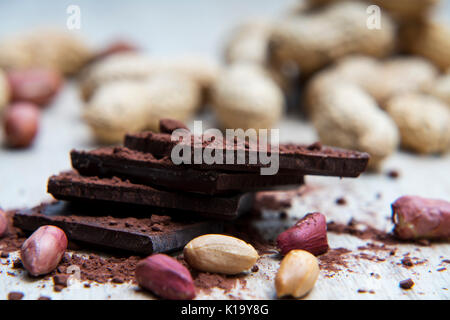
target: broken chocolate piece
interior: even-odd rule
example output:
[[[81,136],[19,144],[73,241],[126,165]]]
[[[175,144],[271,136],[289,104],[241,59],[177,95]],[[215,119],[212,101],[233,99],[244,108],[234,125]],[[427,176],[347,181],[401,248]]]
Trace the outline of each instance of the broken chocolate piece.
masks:
[[[44,225],[54,225],[62,228],[70,240],[78,241],[98,247],[123,250],[147,255],[156,252],[164,252],[173,251],[181,248],[192,239],[203,234],[222,232],[222,223],[218,221],[201,221],[151,214],[149,209],[129,207],[127,212],[119,212],[124,209],[116,205],[112,206],[90,206],[59,201],[54,203],[44,204],[31,209],[17,211],[14,215],[14,226],[31,232]],[[152,226],[156,224],[160,226],[161,231],[153,231]],[[145,218],[126,217],[126,215],[145,216]],[[117,224],[112,226],[108,223],[113,219]]]
[[[251,194],[239,194],[227,196],[223,196],[209,197],[204,195],[165,191],[144,185],[132,183],[126,180],[122,180],[116,177],[110,178],[103,178],[82,176],[73,171],[69,171],[49,178],[48,185],[48,192],[52,194],[56,199],[63,200],[91,200],[124,203],[141,205],[171,209],[177,209],[178,213],[191,214],[200,214],[205,216],[226,219],[233,219],[249,209],[251,205]]]
[[[283,185],[299,185],[303,183],[303,174],[292,174],[260,175],[256,173],[212,171],[206,171],[191,169],[184,166],[175,165],[168,157],[157,159],[150,153],[143,153],[125,148],[117,147],[108,147],[90,151],[83,151],[71,150],[72,167],[83,175],[105,177],[117,176],[125,179],[129,179],[133,182],[158,186],[173,190],[204,193],[210,195],[236,191],[248,191]]]
[[[206,136],[199,137],[200,143],[194,144],[195,139],[192,135],[190,141],[172,141],[170,134],[163,133],[143,132],[134,134],[128,134],[125,138],[125,147],[142,152],[148,152],[161,157],[170,157],[172,150],[178,143],[185,144],[191,148],[191,166],[197,169],[208,170],[226,170],[254,172],[271,165],[261,163],[259,156],[260,152],[266,153],[259,145],[246,143],[236,144],[236,140],[230,143],[223,139],[212,139]],[[279,166],[280,171],[288,170],[301,172],[303,174],[348,177],[357,177],[365,170],[370,156],[366,153],[323,146],[311,148],[307,145],[291,144],[280,144],[278,152]],[[223,163],[203,164],[195,164],[194,159],[194,154],[206,151],[223,154]],[[238,154],[244,152],[245,164],[238,164],[235,160],[232,164],[227,162],[226,152],[232,152],[234,160],[238,158]],[[259,159],[255,164],[250,161],[251,157]],[[267,144],[267,149],[270,155],[271,146]],[[270,157],[276,157],[272,153]]]

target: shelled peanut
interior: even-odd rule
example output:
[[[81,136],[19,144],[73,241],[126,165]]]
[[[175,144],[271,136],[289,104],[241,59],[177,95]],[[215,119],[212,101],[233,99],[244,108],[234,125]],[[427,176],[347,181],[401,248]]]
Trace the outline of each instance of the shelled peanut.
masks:
[[[25,268],[31,275],[36,276],[47,274],[54,270],[62,259],[68,244],[68,240],[63,230],[55,226],[48,225],[38,228],[23,244],[20,253],[22,263]]]
[[[151,291],[160,297],[171,300],[192,299],[195,297],[195,287],[190,273],[188,269],[175,259],[165,254],[154,254],[140,261],[136,267],[136,279],[139,285],[144,288]]]
[[[312,290],[319,275],[319,266],[317,258],[309,252],[302,250],[291,250],[282,260],[278,271],[276,275],[275,282],[277,295],[278,297],[291,296],[298,298],[305,296],[308,292]]]
[[[201,271],[226,274],[237,274],[245,271],[251,268],[259,257],[255,249],[249,244],[237,238],[229,236],[217,234],[207,234],[196,238],[190,241],[184,248],[184,257],[190,266]]]
[[[4,114],[3,121],[4,126],[3,126],[6,145],[11,148],[24,148],[30,146],[33,142],[39,130],[40,116],[40,111],[38,106],[32,103],[26,102],[17,102],[8,106]]]

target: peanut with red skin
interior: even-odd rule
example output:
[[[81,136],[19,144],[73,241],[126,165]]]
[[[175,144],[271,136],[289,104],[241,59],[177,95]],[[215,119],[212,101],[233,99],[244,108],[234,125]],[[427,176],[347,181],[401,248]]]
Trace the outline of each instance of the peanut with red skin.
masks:
[[[30,102],[40,106],[45,106],[51,101],[61,88],[63,81],[62,75],[56,71],[49,69],[39,69],[18,70],[13,70],[8,72],[7,76],[10,87],[13,101],[19,101]]]
[[[31,145],[38,131],[40,114],[39,108],[35,104],[24,102],[19,102],[9,106],[5,112],[4,121],[5,138],[7,146],[14,148],[24,148]]]
[[[306,215],[303,219],[299,220],[296,224],[279,235],[277,239],[277,245],[283,255],[287,254],[291,250],[299,249],[307,251],[317,256],[318,255],[324,253],[328,250],[326,217],[324,215],[318,212],[314,212]]]
[[[136,279],[139,285],[144,288],[151,291],[162,298],[173,300],[192,299],[195,297],[195,287],[190,273],[186,267],[185,267],[175,259],[165,254],[154,254],[140,261],[136,267]]]
[[[392,205],[392,219],[395,224],[394,233],[398,238],[406,240],[413,239],[450,239],[450,202],[444,200],[430,199],[414,196],[404,196],[397,199]]]
[[[0,208],[0,237],[2,237],[6,234],[8,227],[8,220],[5,212]]]
[[[20,254],[22,263],[25,268],[31,275],[36,276],[47,274],[54,270],[61,260],[67,247],[68,241],[64,231],[55,226],[47,225],[49,226],[43,226],[38,229],[23,243]]]

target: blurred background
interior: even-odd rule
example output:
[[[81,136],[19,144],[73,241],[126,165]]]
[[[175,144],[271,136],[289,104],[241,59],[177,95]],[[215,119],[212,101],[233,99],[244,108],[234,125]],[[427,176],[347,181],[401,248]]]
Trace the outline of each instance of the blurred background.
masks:
[[[410,162],[424,172],[438,162],[447,176],[450,172],[448,152],[450,144],[450,1],[446,0],[354,0],[281,0],[211,1],[201,0],[143,1],[41,1],[0,1],[0,103],[1,125],[0,144],[0,206],[7,208],[35,205],[46,198],[46,182],[49,176],[70,167],[68,153],[72,148],[87,149],[106,144],[120,144],[126,131],[157,130],[159,117],[174,117],[191,125],[194,119],[204,120],[207,125],[222,128],[279,128],[282,142],[312,143],[317,140],[329,145],[369,152],[372,157],[369,170],[376,175],[392,163]],[[450,190],[448,184],[436,188]]]

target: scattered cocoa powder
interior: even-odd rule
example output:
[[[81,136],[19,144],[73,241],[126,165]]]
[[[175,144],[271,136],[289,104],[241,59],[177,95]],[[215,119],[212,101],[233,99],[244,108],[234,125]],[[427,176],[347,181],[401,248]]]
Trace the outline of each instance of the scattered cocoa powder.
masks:
[[[243,288],[246,284],[246,280],[242,278],[246,275],[229,276],[227,275],[214,274],[205,272],[194,272],[196,271],[190,273],[192,273],[195,286],[197,289],[202,291],[205,293],[210,293],[213,288],[218,288],[223,289],[225,293],[229,293],[237,284],[239,281]]]
[[[36,300],[51,300],[51,298],[46,296],[41,296]]]
[[[342,197],[341,197],[337,199],[336,200],[336,204],[341,205],[346,205],[347,203],[346,199]]]
[[[365,223],[354,220],[356,219],[351,219],[347,224],[337,223],[332,221],[327,223],[327,231],[339,234],[347,234],[352,235],[364,240],[370,239],[382,242],[386,244],[397,244],[402,242],[397,239],[391,234],[385,232],[372,227]]]
[[[328,274],[325,275],[328,277],[333,277],[335,273],[336,273],[342,270],[342,268],[348,269],[348,265],[346,259],[342,256],[344,255],[351,252],[351,251],[345,248],[335,248],[333,249],[329,249],[327,253],[318,256],[320,268],[321,270],[325,270]]]
[[[123,257],[113,257],[103,258],[96,254],[92,254],[88,257],[84,257],[75,253],[69,254],[66,253],[61,262],[57,270],[55,270],[50,276],[56,276],[67,272],[67,268],[74,265],[79,267],[81,280],[85,281],[101,283],[105,283],[114,279],[117,281],[120,278],[124,282],[131,282],[135,283],[135,275],[134,273],[136,265],[141,258],[137,256]]]

